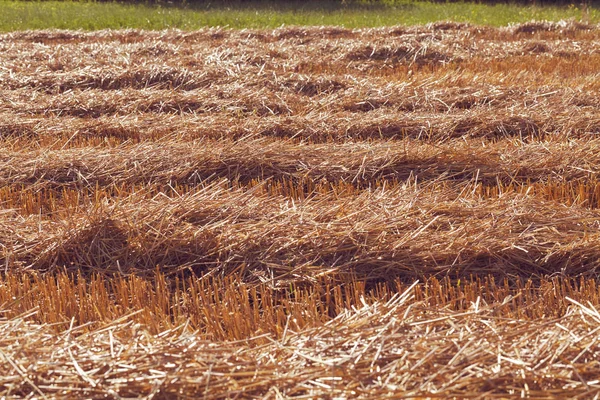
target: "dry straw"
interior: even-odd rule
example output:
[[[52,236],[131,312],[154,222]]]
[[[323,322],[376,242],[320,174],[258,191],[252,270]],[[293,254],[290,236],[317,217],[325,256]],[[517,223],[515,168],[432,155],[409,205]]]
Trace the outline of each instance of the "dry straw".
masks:
[[[75,32],[61,31],[16,32],[0,35],[0,332],[0,393],[7,398],[37,397],[348,398],[421,397],[593,397],[598,395],[598,292],[600,193],[598,166],[600,32],[595,24],[531,22],[499,29],[444,22],[425,26],[353,30],[338,28],[283,28],[274,30],[126,31]]]
[[[486,280],[463,282],[463,286],[432,280],[423,285],[380,287],[369,293],[359,284],[331,285],[325,282],[308,289],[297,287],[285,294],[266,285],[247,287],[235,279],[179,280],[176,289],[169,291],[161,274],[152,283],[135,278],[93,279],[88,284],[61,274],[44,278],[9,275],[0,282],[0,295],[13,314],[36,304],[33,309],[0,322],[3,396],[44,396],[111,397],[122,396],[184,396],[213,398],[250,397],[325,397],[330,395],[358,398],[378,398],[400,394],[404,396],[547,396],[591,397],[598,393],[598,310],[587,299],[598,302],[598,286],[590,280],[585,283],[556,279],[515,289]],[[176,317],[188,308],[193,312],[191,321]]]

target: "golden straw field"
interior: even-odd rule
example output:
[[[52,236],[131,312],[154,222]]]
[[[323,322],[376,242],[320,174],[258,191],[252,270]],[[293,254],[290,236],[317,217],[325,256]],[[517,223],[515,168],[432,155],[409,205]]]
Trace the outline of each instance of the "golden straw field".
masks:
[[[592,398],[600,396],[600,99],[600,27],[572,21],[538,22],[495,28],[445,22],[416,27],[362,29],[285,27],[273,30],[206,29],[198,31],[24,31],[0,34],[0,395],[4,398],[302,398],[497,397]]]

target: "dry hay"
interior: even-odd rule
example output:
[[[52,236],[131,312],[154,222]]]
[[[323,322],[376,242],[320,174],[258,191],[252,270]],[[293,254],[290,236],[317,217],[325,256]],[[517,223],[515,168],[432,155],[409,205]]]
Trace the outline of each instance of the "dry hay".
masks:
[[[115,397],[130,396],[231,398],[236,397],[286,397],[489,396],[592,397],[598,393],[598,338],[600,199],[598,131],[600,36],[597,26],[565,22],[533,22],[500,29],[445,22],[425,26],[350,30],[339,28],[282,28],[274,30],[124,31],[75,32],[67,31],[14,32],[0,35],[0,286],[2,380],[0,390],[4,397]]]
[[[391,290],[381,285],[376,291],[367,291],[359,285],[337,286],[324,282],[310,289],[297,288],[283,296],[265,285],[252,289],[232,280],[188,280],[173,291],[166,290],[164,277],[157,275],[153,283],[134,278],[94,279],[88,284],[76,283],[64,274],[48,278],[7,276],[0,282],[0,296],[14,313],[36,303],[38,307],[0,322],[3,383],[7,396],[136,397],[140,396],[228,398],[337,396],[359,398],[406,396],[520,396],[543,397],[554,396],[587,397],[598,395],[598,310],[598,287],[592,280],[584,283],[555,279],[536,286],[528,282],[513,290],[492,280],[467,282],[461,286],[432,280],[423,285],[398,286]],[[170,297],[184,296],[169,310]],[[107,286],[113,286],[116,299],[111,300]]]
[[[500,199],[478,199],[481,186],[465,187],[460,192],[469,191],[472,197],[439,187],[423,192],[408,188],[382,189],[352,194],[319,194],[295,203],[293,199],[260,193],[266,189],[261,184],[248,193],[244,190],[210,186],[191,195],[169,198],[161,194],[148,198],[122,199],[115,203],[108,198],[91,208],[72,203],[70,210],[55,211],[59,217],[40,220],[39,215],[19,216],[15,213],[4,215],[4,223],[16,233],[7,235],[0,257],[0,262],[21,270],[32,269],[48,271],[64,268],[107,274],[124,273],[152,274],[157,266],[169,273],[188,271],[197,274],[239,272],[250,282],[263,275],[280,280],[284,286],[290,281],[311,281],[315,275],[334,272],[372,281],[396,278],[407,280],[435,275],[447,275],[456,278],[470,275],[523,276],[559,274],[597,276],[599,249],[596,244],[600,228],[597,211],[575,206],[555,208],[555,201],[545,201],[516,192],[503,194]]]

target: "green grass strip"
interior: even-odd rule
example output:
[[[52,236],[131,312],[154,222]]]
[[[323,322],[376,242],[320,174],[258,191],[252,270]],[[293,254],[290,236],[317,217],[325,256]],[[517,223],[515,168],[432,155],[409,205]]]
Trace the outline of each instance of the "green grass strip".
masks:
[[[273,2],[227,3],[217,2],[210,4],[165,5],[55,1],[34,2],[8,1],[0,0],[0,31],[8,31],[51,28],[95,30],[109,28],[136,28],[156,30],[171,28],[190,30],[210,26],[219,26],[235,28],[272,28],[284,25],[335,25],[350,28],[422,24],[443,20],[498,26],[533,20],[587,19],[591,22],[598,22],[600,14],[598,8],[590,7],[585,16],[579,6],[530,6],[511,4],[441,3],[403,0],[389,0],[382,3],[354,3],[346,4],[329,0],[314,2],[301,1],[280,3]]]

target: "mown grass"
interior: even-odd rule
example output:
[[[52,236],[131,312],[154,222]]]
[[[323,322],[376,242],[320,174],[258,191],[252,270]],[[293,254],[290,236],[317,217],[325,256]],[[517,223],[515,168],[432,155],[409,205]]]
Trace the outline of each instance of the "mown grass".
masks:
[[[593,6],[584,11],[579,6],[528,6],[511,4],[437,3],[403,0],[375,4],[361,3],[342,4],[331,0],[320,2],[293,2],[281,3],[266,1],[246,3],[224,2],[189,5],[164,5],[54,1],[40,2],[0,1],[0,31],[56,28],[61,29],[81,29],[85,30],[135,28],[154,30],[172,28],[191,30],[208,26],[225,26],[233,28],[270,28],[285,25],[338,25],[350,28],[423,24],[442,20],[446,20],[496,26],[535,20],[583,19],[593,22],[600,20],[599,8]]]

